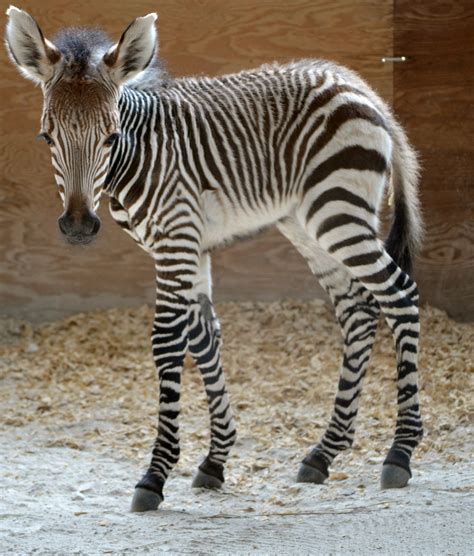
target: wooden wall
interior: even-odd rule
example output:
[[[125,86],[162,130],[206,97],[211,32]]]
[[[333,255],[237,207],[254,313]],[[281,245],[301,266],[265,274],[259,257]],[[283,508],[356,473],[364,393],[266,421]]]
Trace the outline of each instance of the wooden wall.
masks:
[[[423,168],[421,190],[426,229],[424,250],[418,262],[416,276],[421,291],[425,300],[448,311],[453,317],[464,320],[474,320],[474,2],[470,0],[431,0],[427,2],[414,2],[410,0],[396,0],[394,15],[394,45],[397,55],[407,55],[409,62],[395,65],[394,78],[394,102],[395,110],[420,153]]]
[[[415,2],[408,0],[173,0],[122,2],[88,0],[74,4],[67,0],[24,0],[20,5],[36,16],[48,37],[64,25],[102,25],[116,38],[133,17],[160,9],[159,29],[162,55],[174,75],[210,74],[214,75],[277,60],[283,61],[303,57],[329,57],[359,71],[393,106],[421,155],[423,164],[422,199],[427,226],[426,244],[415,271],[423,299],[447,310],[454,317],[465,320],[474,318],[474,196],[473,191],[474,141],[474,3],[470,0]],[[53,183],[48,148],[33,140],[38,130],[42,93],[20,77],[9,63],[4,49],[0,49],[0,294],[0,312],[35,319],[48,319],[79,310],[153,302],[153,269],[147,257],[111,220],[105,205],[99,211],[104,223],[96,244],[83,248],[66,245],[58,234],[56,220],[62,209]],[[238,244],[213,256],[216,300],[322,296],[322,292],[295,250],[274,230],[253,240]],[[409,63],[396,65],[379,63],[382,55],[408,55]],[[2,14],[10,2],[0,1]]]
[[[63,26],[96,24],[103,27],[117,38],[125,26],[136,16],[159,10],[160,17],[158,22],[162,57],[167,60],[170,71],[176,75],[208,74],[213,75],[255,66],[276,59],[282,61],[304,57],[327,57],[348,65],[360,72],[388,101],[392,100],[392,66],[380,64],[380,56],[392,54],[392,0],[174,0],[119,2],[112,0],[85,0],[77,4],[67,0],[22,0],[21,7],[31,12],[40,23],[47,37]],[[83,248],[66,245],[59,236],[56,221],[62,210],[56,195],[47,147],[33,140],[38,131],[41,102],[41,92],[21,78],[8,62],[4,51],[0,48],[0,129],[0,161],[1,167],[0,208],[0,312],[35,319],[49,319],[68,313],[100,307],[121,306],[153,301],[154,282],[152,266],[146,256],[111,220],[104,205],[100,211],[103,224],[98,242]],[[217,300],[240,299],[274,299],[282,297],[313,297],[323,294],[300,257],[288,243],[275,232],[269,232],[258,238],[234,246],[214,256],[214,276]],[[10,2],[2,0],[0,5],[2,14]]]

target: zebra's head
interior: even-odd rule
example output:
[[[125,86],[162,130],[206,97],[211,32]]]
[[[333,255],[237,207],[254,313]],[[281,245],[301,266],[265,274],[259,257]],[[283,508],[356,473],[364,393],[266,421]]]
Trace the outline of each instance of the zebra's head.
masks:
[[[157,15],[153,13],[136,19],[128,26],[116,44],[111,43],[101,30],[69,29],[63,31],[52,41],[45,38],[38,24],[27,12],[12,6],[7,10],[6,46],[11,59],[23,75],[41,86],[44,98],[40,135],[50,147],[55,176],[65,210],[58,220],[60,230],[70,243],[89,243],[98,232],[100,225],[96,212],[107,173],[113,144],[120,136],[119,100],[123,84],[134,79],[147,68],[155,57],[157,42],[155,23]]]

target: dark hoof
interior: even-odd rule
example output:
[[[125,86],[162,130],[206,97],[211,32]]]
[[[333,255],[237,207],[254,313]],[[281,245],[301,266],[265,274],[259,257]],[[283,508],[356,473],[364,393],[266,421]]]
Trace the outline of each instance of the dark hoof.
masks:
[[[296,480],[297,482],[304,483],[323,484],[326,479],[327,479],[328,475],[325,475],[323,472],[316,468],[303,462],[300,466]]]
[[[406,486],[411,476],[409,471],[399,466],[392,464],[384,464],[382,469],[381,480],[381,489],[402,488]]]
[[[158,509],[158,507],[163,500],[163,498],[157,493],[150,490],[144,488],[136,487],[134,493],[131,506],[131,512],[138,512],[153,511]]]
[[[200,469],[199,468],[193,480],[192,484],[192,488],[220,489],[223,483],[220,479],[212,475],[207,474]]]

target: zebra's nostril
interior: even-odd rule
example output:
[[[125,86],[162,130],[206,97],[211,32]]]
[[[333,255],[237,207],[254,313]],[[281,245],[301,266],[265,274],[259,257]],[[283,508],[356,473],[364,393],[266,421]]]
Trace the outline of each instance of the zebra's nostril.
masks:
[[[96,235],[99,230],[100,226],[100,220],[93,212],[87,211],[84,215],[82,221],[83,233],[90,235]]]
[[[68,218],[65,212],[64,214],[59,217],[58,222],[59,227],[61,232],[66,235],[67,235],[69,230],[68,219]]]
[[[98,233],[99,229],[100,229],[101,223],[100,219],[97,217],[95,217],[94,222],[94,224],[92,232],[94,235]]]

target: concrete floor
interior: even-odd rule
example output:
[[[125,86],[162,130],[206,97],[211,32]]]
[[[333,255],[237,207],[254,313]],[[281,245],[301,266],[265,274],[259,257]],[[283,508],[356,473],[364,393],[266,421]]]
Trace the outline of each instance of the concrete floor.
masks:
[[[415,466],[413,480],[407,489],[381,492],[378,487],[379,465],[349,470],[349,478],[318,486],[293,484],[291,476],[271,477],[254,492],[242,492],[228,485],[221,493],[190,489],[190,472],[177,470],[167,485],[165,501],[159,511],[146,514],[133,514],[128,511],[133,483],[139,473],[135,462],[107,457],[93,452],[63,447],[45,447],[45,432],[32,427],[17,429],[11,428],[0,446],[1,475],[0,480],[0,552],[7,554],[191,554],[195,555],[226,554],[428,554],[472,554],[474,507],[474,471],[467,463],[448,464],[438,461],[426,461]]]

